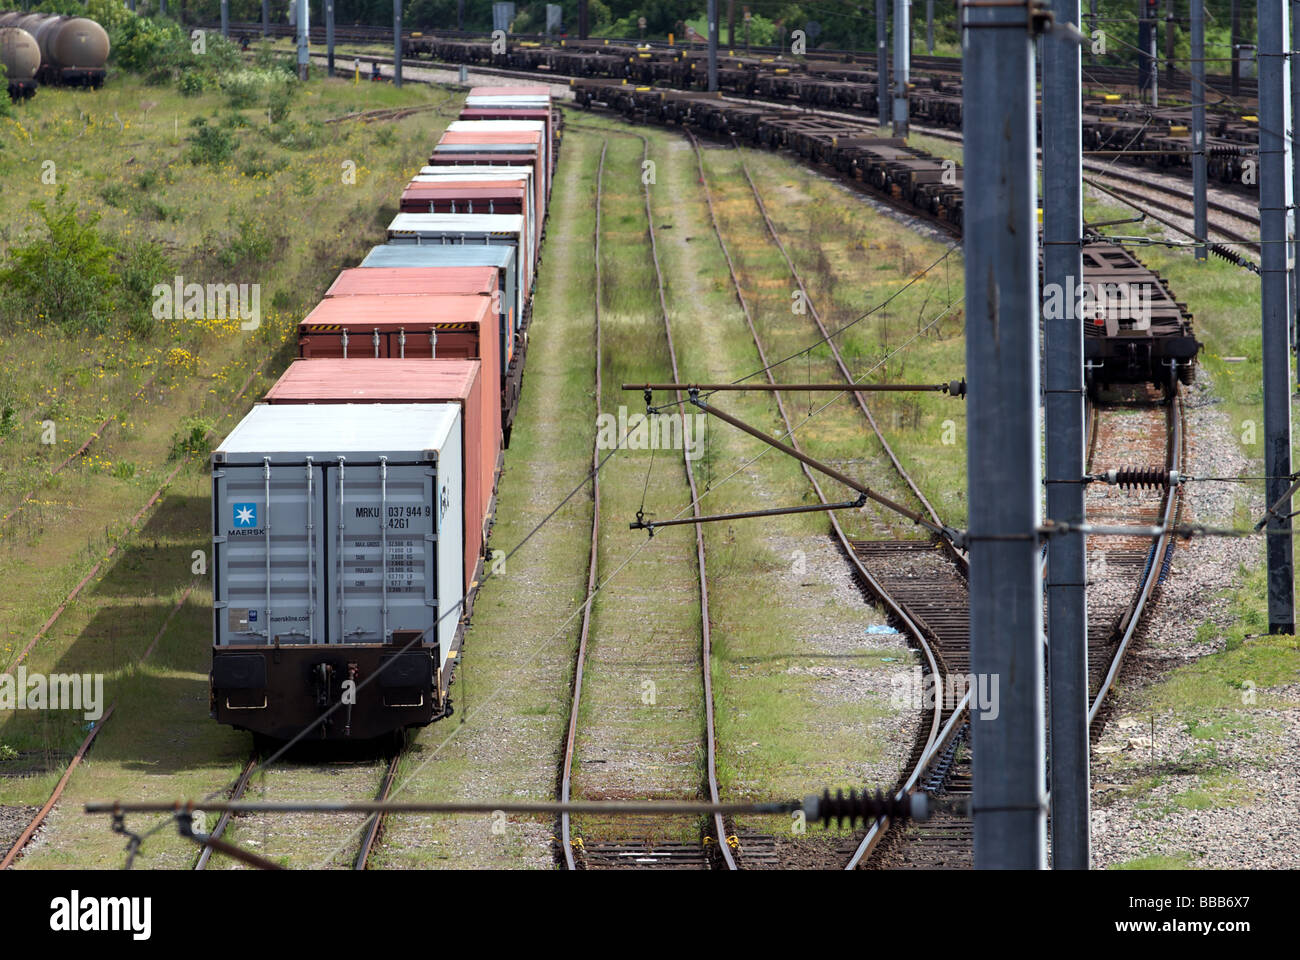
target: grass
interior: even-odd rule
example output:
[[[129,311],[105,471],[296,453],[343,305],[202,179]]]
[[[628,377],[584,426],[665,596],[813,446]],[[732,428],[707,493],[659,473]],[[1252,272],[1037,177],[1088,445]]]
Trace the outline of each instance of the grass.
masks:
[[[270,131],[255,111],[231,112],[216,93],[189,99],[121,76],[95,94],[53,89],[0,125],[0,176],[25,186],[0,195],[9,231],[0,237],[0,253],[31,228],[26,201],[57,189],[21,174],[49,158],[87,211],[99,212],[103,234],[124,245],[144,235],[169,250],[178,271],[193,280],[261,283],[264,322],[252,333],[196,322],[162,322],[148,340],[129,336],[120,317],[105,336],[57,336],[7,302],[0,320],[0,345],[10,359],[0,377],[8,428],[0,449],[0,506],[8,513],[29,490],[35,497],[0,527],[0,658],[7,664],[34,635],[73,585],[116,544],[117,550],[24,662],[33,671],[106,673],[106,699],[119,705],[51,820],[49,839],[23,860],[28,867],[120,864],[121,839],[77,812],[81,800],[106,796],[201,795],[235,775],[247,738],[208,720],[206,683],[211,598],[206,578],[193,573],[194,550],[208,550],[208,479],[187,424],[224,435],[287,362],[292,327],[342,266],[354,264],[381,235],[396,196],[448,118],[449,95],[425,88],[355,88],[343,81],[312,83],[300,92],[288,125]],[[16,714],[0,723],[0,804],[43,803],[63,764],[85,733],[81,717]],[[228,126],[237,145],[233,163],[216,167],[186,163],[188,120],[198,116],[231,118],[243,118]],[[321,123],[360,107],[429,104],[437,109],[408,117],[384,145],[366,125]],[[194,856],[191,847],[168,830],[151,841],[145,863],[181,867]],[[178,465],[179,472],[162,501],[131,531],[126,522]],[[141,667],[136,661],[163,626],[185,587],[197,579],[196,588],[163,633],[155,656]],[[51,478],[48,471],[111,417],[90,453]],[[254,150],[275,161],[278,173],[249,175],[237,161]],[[284,212],[284,203],[311,204],[311,230]],[[45,419],[54,420],[54,445],[40,444]],[[357,160],[355,183],[340,176],[349,159]],[[244,398],[234,401],[235,391],[261,367]],[[293,192],[304,181],[312,186],[310,202]],[[153,204],[177,213],[154,219]]]
[[[1194,854],[1187,852],[1178,852],[1173,854],[1155,854],[1129,860],[1114,865],[1111,869],[1122,870],[1181,870],[1190,869],[1195,858]]]
[[[853,599],[844,602],[828,583],[806,573],[808,554],[820,548],[836,566],[844,562],[826,546],[825,516],[776,518],[705,526],[713,649],[712,671],[718,715],[720,788],[725,798],[797,795],[811,784],[857,782],[895,777],[901,757],[890,757],[876,731],[897,721],[884,698],[861,689],[866,676],[884,677],[911,664],[907,653],[866,643],[862,628],[879,616]],[[707,381],[733,379],[758,369],[760,363],[733,292],[722,252],[713,236],[693,154],[682,136],[647,128],[658,177],[652,192],[658,236],[668,282],[667,300],[684,379]],[[711,148],[705,150],[710,183],[725,235],[768,345],[777,337],[803,345],[810,341],[811,320],[790,315],[790,283],[769,279],[789,274],[774,246],[766,241],[761,220],[731,154]],[[705,456],[697,465],[705,514],[808,502],[810,489],[797,464],[721,423],[709,423]],[[776,407],[770,396],[729,393],[716,401],[728,412],[777,432]],[[786,182],[796,178],[818,203],[834,186],[805,178],[791,160],[775,157],[773,169]],[[737,826],[789,834],[789,821],[749,818]],[[689,527],[657,533],[652,550],[665,551],[661,540],[690,544]],[[849,432],[857,411],[845,410],[819,416],[844,420],[832,428]],[[877,237],[887,231],[884,219],[875,214],[862,227]],[[606,130],[607,121],[582,116],[583,129]],[[780,603],[754,603],[762,596],[780,596]],[[641,366],[632,380],[647,379]]]
[[[568,722],[567,697],[578,620],[569,618],[584,596],[591,513],[590,497],[580,493],[530,540],[481,590],[452,692],[457,715],[417,733],[400,782],[406,797],[480,799],[491,797],[550,799],[555,796],[557,753]],[[566,136],[552,197],[545,262],[539,276],[521,405],[498,493],[498,509],[490,549],[511,552],[565,494],[582,483],[590,458],[594,415],[590,271],[594,210],[579,199],[594,196],[599,143],[587,138]],[[536,817],[496,821],[493,817],[394,817],[375,864],[384,868],[537,867],[550,865],[552,823]]]

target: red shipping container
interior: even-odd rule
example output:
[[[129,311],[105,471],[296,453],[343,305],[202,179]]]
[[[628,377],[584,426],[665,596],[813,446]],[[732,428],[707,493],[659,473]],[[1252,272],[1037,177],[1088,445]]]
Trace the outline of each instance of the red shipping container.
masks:
[[[444,183],[412,180],[404,190],[401,197],[400,212],[421,213],[451,213],[526,214],[527,184],[521,180],[456,181]]]
[[[550,97],[550,88],[545,85],[512,85],[510,86],[477,86],[470,89],[468,97],[514,97],[537,96]]]
[[[466,121],[515,120],[529,120],[541,122],[546,125],[546,152],[550,173],[553,173],[556,160],[556,148],[553,116],[550,109],[535,109],[498,105],[496,106],[466,106],[460,113],[458,119]]]
[[[488,148],[480,152],[491,154],[499,151],[516,154],[531,153],[535,159],[537,176],[544,187],[543,196],[550,196],[550,171],[543,159],[546,155],[543,131],[532,130],[514,131],[455,131],[447,130],[442,136],[434,152],[434,157],[444,153],[471,155],[466,148],[476,146]],[[460,147],[463,151],[446,151],[442,149],[449,146]],[[430,164],[437,162],[431,155]]]
[[[494,508],[494,491],[502,460],[499,410],[493,389],[486,387],[479,360],[303,359],[295,360],[262,399],[269,404],[388,403],[456,402],[462,406],[464,475],[462,488],[465,492],[464,515],[465,593],[481,575],[480,562]]]
[[[498,272],[494,267],[391,267],[353,268],[342,270],[326,293],[326,297],[361,295],[487,295],[494,298],[498,290]]]
[[[481,359],[485,371],[494,371],[503,428],[507,431],[513,420],[522,372],[516,364],[511,377],[502,361],[501,346],[502,328],[489,296],[419,295],[356,295],[325,298],[299,325],[299,356],[306,358],[386,358],[429,359],[433,349],[439,359]],[[430,333],[436,334],[436,347]]]
[[[514,353],[514,330],[510,312],[514,305],[504,303],[499,290],[499,273],[494,267],[439,267],[435,268],[352,268],[341,272],[326,293],[326,297],[369,295],[387,296],[404,295],[487,295],[498,313],[501,325],[500,345],[505,349],[504,366],[508,367]],[[398,358],[402,355],[399,343]]]
[[[541,242],[540,210],[527,209],[528,190],[526,181],[521,179],[496,181],[411,181],[402,193],[399,209],[401,213],[429,213],[452,214],[461,213],[522,215],[532,238],[532,247],[535,265]]]

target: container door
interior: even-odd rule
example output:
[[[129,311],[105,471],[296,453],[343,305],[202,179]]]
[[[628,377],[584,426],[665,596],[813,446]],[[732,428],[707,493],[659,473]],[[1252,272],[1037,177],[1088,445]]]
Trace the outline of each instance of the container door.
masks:
[[[300,464],[269,459],[260,464],[223,464],[214,471],[214,593],[218,644],[304,644],[323,641],[326,635],[325,575],[321,492],[325,479],[321,466],[305,459]]]
[[[326,523],[330,531],[330,557],[327,584],[331,609],[329,643],[390,643],[395,631],[420,631],[431,644],[437,597],[438,561],[435,554],[436,536],[435,464],[389,460],[354,462],[335,460],[326,471],[329,484],[325,508]]]

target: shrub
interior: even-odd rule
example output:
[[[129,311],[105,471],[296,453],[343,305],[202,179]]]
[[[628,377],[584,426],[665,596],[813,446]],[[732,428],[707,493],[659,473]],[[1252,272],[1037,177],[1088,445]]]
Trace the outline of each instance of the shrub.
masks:
[[[284,122],[288,117],[295,89],[294,83],[280,83],[270,85],[266,94],[266,104],[270,123],[277,124]]]
[[[232,157],[237,147],[234,137],[227,131],[217,126],[208,125],[202,118],[195,118],[200,121],[195,126],[195,133],[187,139],[191,145],[187,155],[190,162],[194,164],[206,164],[210,166],[218,166]]]
[[[239,225],[237,233],[216,256],[222,265],[233,270],[249,265],[266,262],[271,258],[275,245],[274,240],[265,226],[250,219],[243,219]]]
[[[241,172],[248,177],[263,177],[268,178],[288,167],[288,159],[284,157],[269,157],[260,149],[254,147],[243,153],[243,159],[240,165]]]
[[[252,107],[260,102],[265,102],[275,88],[287,85],[294,81],[282,71],[260,68],[229,70],[220,74],[217,81],[220,87],[227,96],[230,106],[237,109]]]
[[[211,442],[209,435],[213,429],[213,424],[203,418],[192,417],[181,420],[181,430],[173,435],[168,460],[186,459],[193,456],[206,456],[211,449]]]
[[[184,96],[191,97],[201,95],[207,88],[207,79],[204,74],[194,71],[181,72],[177,82],[178,91]]]
[[[29,207],[40,216],[45,232],[29,242],[12,246],[9,258],[0,272],[0,287],[7,287],[39,315],[53,322],[68,334],[83,328],[97,333],[106,328],[115,305],[114,294],[118,286],[114,249],[103,240],[96,228],[100,215],[91,213],[83,222],[78,216],[78,203],[66,197],[66,187],[60,186],[52,207],[43,201],[33,201]]]
[[[143,312],[152,316],[153,289],[156,284],[170,282],[174,271],[172,260],[167,250],[161,245],[151,240],[141,239],[127,245],[121,252],[120,278],[122,283],[125,305],[134,312]]]
[[[182,28],[174,21],[131,16],[120,26],[110,30],[110,59],[126,70],[149,75],[165,75],[169,77],[174,65],[190,56],[188,40]]]

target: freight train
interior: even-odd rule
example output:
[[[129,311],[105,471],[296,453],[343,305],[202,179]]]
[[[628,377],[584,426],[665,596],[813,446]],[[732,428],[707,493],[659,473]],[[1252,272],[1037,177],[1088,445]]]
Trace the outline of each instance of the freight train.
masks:
[[[9,79],[9,94],[14,100],[33,96],[39,83],[100,88],[105,80],[110,43],[107,33],[99,23],[87,18],[15,11],[0,14],[0,60],[6,67]]]
[[[386,239],[355,268],[344,270],[298,326],[298,359],[212,453],[212,509],[214,629],[209,708],[214,719],[272,740],[287,740],[308,729],[314,738],[370,740],[451,714],[450,683],[483,570],[498,481],[521,390],[533,296],[561,130],[546,86],[473,88],[462,111],[406,188]]]
[[[702,51],[685,48],[617,45],[599,41],[569,41],[560,46],[514,42],[503,51],[488,39],[409,35],[402,40],[405,58],[424,56],[440,62],[487,66],[568,77],[601,79],[687,91],[707,90],[707,62]],[[818,107],[878,116],[878,74],[871,64],[827,59],[737,55],[730,53],[718,57],[718,87],[724,93],[767,101],[775,107]],[[1191,176],[1190,106],[1156,109],[1144,104],[1123,101],[1118,93],[1086,96],[1081,107],[1084,148],[1114,152],[1125,160]],[[1242,104],[1237,111],[1214,114],[1207,121],[1206,149],[1208,176],[1218,182],[1257,190],[1258,119]],[[918,123],[961,129],[962,99],[960,75],[949,70],[914,76],[909,98],[910,117]],[[1225,112],[1230,105],[1225,102],[1212,105]]]
[[[609,109],[632,121],[678,125],[717,139],[770,149],[787,148],[811,164],[832,167],[847,181],[868,187],[876,195],[911,214],[922,217],[954,236],[961,235],[963,219],[963,179],[960,165],[909,146],[902,139],[881,137],[851,119],[809,115],[799,111],[729,102],[711,94],[675,92],[653,87],[576,80],[572,86],[578,107]],[[1085,295],[1076,299],[1084,309],[1085,379],[1092,395],[1109,386],[1150,383],[1168,389],[1194,379],[1200,344],[1195,338],[1192,315],[1173,297],[1166,282],[1122,246],[1094,232],[1087,237],[1083,250]]]

